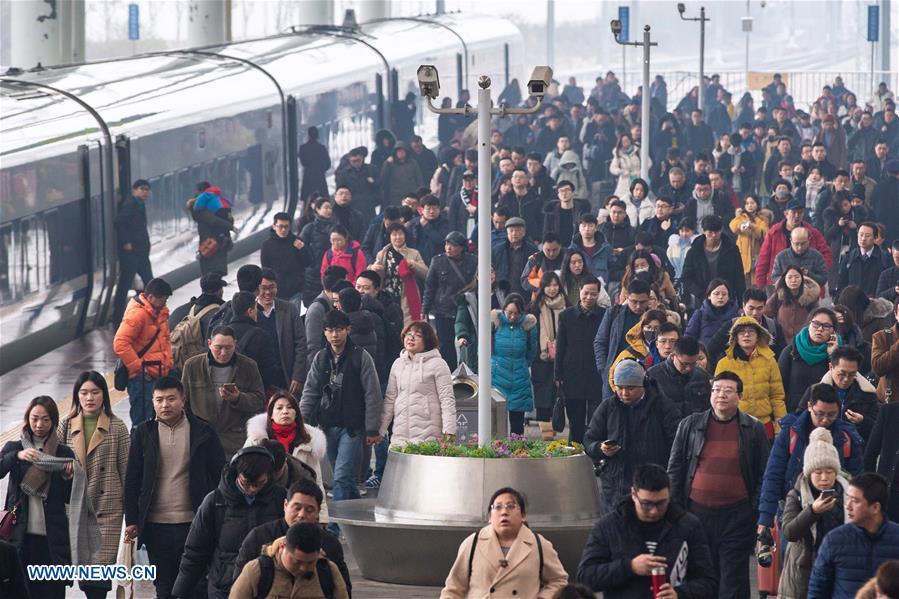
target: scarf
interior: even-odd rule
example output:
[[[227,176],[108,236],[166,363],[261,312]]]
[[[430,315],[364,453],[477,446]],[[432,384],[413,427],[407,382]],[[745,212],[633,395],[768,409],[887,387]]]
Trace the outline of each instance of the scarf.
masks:
[[[281,443],[284,447],[287,455],[291,455],[291,444],[295,441],[297,430],[296,423],[288,425],[281,425],[273,421],[271,423],[271,429],[275,439]]]
[[[808,364],[812,366],[822,363],[829,358],[826,342],[816,346],[811,340],[809,333],[808,326],[806,326],[794,337],[794,346],[803,360]],[[843,342],[838,333],[837,338],[838,345]]]
[[[102,539],[96,517],[87,492],[87,481],[86,472],[78,460],[56,457],[58,446],[58,437],[52,433],[45,443],[40,460],[30,465],[20,484],[21,490],[28,496],[40,497],[44,501],[48,496],[51,473],[62,473],[70,462],[74,464],[71,494],[68,513],[71,556],[73,565],[91,564],[102,545]],[[23,449],[37,449],[31,434],[22,434],[21,442]]]
[[[402,254],[391,245],[385,255],[385,273],[383,289],[396,297],[400,297],[402,290],[402,281],[397,271],[399,262],[403,260]]]
[[[556,338],[559,314],[565,307],[565,298],[564,294],[560,293],[554,298],[544,297],[540,307],[539,316],[539,335],[540,359],[543,361],[551,361],[549,350],[550,345],[555,343]]]

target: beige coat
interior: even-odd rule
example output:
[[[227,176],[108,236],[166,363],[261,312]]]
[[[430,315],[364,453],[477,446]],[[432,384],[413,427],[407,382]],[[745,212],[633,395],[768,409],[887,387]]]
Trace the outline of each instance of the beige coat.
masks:
[[[398,250],[404,257],[411,269],[419,279],[424,280],[428,273],[428,267],[424,262],[418,250],[411,248],[408,246],[404,246]],[[374,263],[384,268],[378,272],[382,278],[382,288],[383,286],[383,280],[386,273],[386,259],[387,251],[391,247],[389,243],[377,253]],[[405,295],[401,293],[401,305],[404,317],[404,326],[410,324],[413,320]]]
[[[383,407],[380,431],[384,436],[392,420],[394,424],[390,446],[401,446],[411,442],[419,442],[441,438],[442,434],[456,434],[456,411],[452,377],[448,366],[437,348],[411,356],[405,349],[392,365],[387,386]]]
[[[228,461],[242,447],[246,439],[246,423],[250,417],[263,411],[265,407],[265,395],[260,374],[255,361],[238,353],[234,354],[234,369],[230,382],[236,384],[240,394],[235,402],[227,402],[222,399],[217,388],[213,385],[211,375],[210,357],[208,352],[188,359],[184,365],[182,378],[185,402],[194,414],[207,421],[219,436]]]
[[[526,598],[550,599],[568,583],[568,575],[564,569],[552,544],[542,536],[540,537],[544,555],[543,578],[545,585],[541,590],[539,583],[539,557],[535,534],[526,526],[522,527],[506,558],[508,564],[506,568],[499,565],[503,555],[499,541],[490,524],[478,531],[478,541],[472,565],[472,573],[470,581],[468,576],[469,558],[474,537],[474,533],[463,541],[440,596],[441,599],[476,599],[521,597]]]
[[[124,487],[130,443],[128,427],[114,414],[111,418],[101,411],[96,429],[86,450],[83,438],[83,412],[71,419],[66,418],[59,424],[58,435],[61,443],[71,448],[78,460],[87,472],[87,493],[96,514],[102,538],[102,547],[94,563],[101,564],[115,564],[116,560],[124,512]]]

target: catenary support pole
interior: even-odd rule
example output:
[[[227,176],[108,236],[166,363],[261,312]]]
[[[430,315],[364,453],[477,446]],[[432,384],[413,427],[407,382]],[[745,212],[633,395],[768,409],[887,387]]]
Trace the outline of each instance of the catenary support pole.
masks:
[[[480,447],[490,444],[492,431],[492,390],[491,361],[492,341],[490,313],[491,309],[491,214],[490,206],[491,170],[490,136],[491,128],[491,102],[490,79],[486,76],[480,76],[478,83],[478,198],[477,222],[478,230],[478,424],[478,440]]]
[[[641,127],[641,149],[640,153],[641,165],[641,176],[645,181],[649,181],[650,112],[650,25],[644,26],[643,45],[643,77]]]
[[[705,99],[706,87],[704,79],[705,37],[705,27],[706,21],[704,5],[700,11],[700,45],[699,68],[699,88],[698,107],[703,113],[703,117],[708,118],[705,114]]]

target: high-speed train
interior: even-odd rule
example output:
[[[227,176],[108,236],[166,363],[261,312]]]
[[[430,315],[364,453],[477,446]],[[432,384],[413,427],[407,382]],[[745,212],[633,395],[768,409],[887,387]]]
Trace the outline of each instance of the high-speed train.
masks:
[[[132,180],[149,179],[153,194],[147,205],[154,273],[179,286],[199,276],[196,227],[184,206],[198,181],[210,180],[233,201],[233,212],[238,229],[232,258],[257,250],[276,211],[296,211],[301,170],[296,153],[306,127],[318,126],[334,163],[353,146],[372,144],[375,130],[389,127],[390,106],[409,91],[418,92],[416,71],[420,63],[438,66],[444,95],[454,96],[463,88],[473,87],[479,75],[489,75],[497,89],[522,75],[523,39],[516,26],[498,17],[452,14],[378,20],[357,26],[292,28],[288,33],[247,41],[25,72],[10,70],[0,78],[0,374],[10,370],[106,322],[116,279],[116,247],[113,220],[118,202],[129,194]]]

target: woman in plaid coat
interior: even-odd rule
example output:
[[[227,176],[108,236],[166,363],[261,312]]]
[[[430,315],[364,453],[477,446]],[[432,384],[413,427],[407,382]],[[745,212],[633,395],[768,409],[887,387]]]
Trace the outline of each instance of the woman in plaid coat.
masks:
[[[71,448],[78,460],[87,472],[87,493],[97,517],[102,537],[102,548],[93,563],[100,564],[115,564],[122,526],[124,506],[124,485],[130,442],[129,432],[123,421],[112,413],[108,387],[104,377],[95,371],[84,371],[77,379],[74,385],[71,410],[59,425],[58,435],[61,443]],[[102,599],[112,587],[110,581],[92,582],[80,581],[79,585],[89,599]]]

